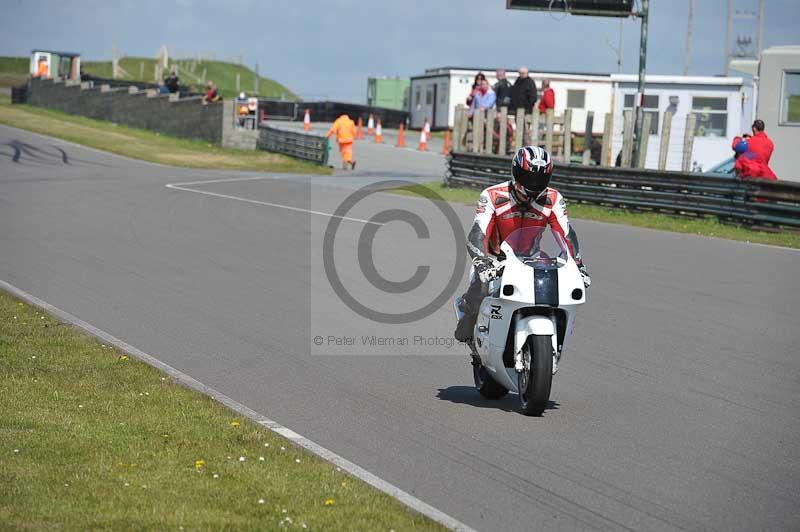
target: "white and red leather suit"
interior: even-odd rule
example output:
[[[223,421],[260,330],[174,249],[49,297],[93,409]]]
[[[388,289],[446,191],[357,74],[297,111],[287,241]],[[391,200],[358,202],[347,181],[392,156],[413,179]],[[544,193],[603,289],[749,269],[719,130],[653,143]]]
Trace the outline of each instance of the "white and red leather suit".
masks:
[[[534,200],[526,201],[520,200],[511,180],[487,188],[480,194],[476,208],[476,215],[467,239],[468,250],[473,258],[491,255],[497,256],[500,251],[500,244],[515,230],[526,227],[550,227],[553,232],[559,234],[566,242],[570,252],[578,265],[582,265],[576,233],[570,226],[564,199],[556,189],[547,187]]]

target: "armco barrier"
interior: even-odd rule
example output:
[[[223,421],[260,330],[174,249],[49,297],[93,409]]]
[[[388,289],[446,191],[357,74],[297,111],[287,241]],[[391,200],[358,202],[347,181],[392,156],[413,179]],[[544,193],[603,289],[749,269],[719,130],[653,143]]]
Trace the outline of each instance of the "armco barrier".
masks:
[[[11,88],[11,104],[23,104],[28,102],[28,90],[27,83],[19,86],[15,86]]]
[[[262,126],[259,131],[259,138],[256,145],[257,149],[284,154],[293,157],[313,162],[325,166],[328,159],[328,141],[326,137],[283,130],[267,126]]]
[[[687,216],[713,216],[746,224],[800,226],[800,184],[775,181],[714,177],[701,174],[560,164],[555,167],[552,183],[571,200],[597,204],[664,212]],[[452,185],[486,186],[510,179],[510,157],[452,152],[448,159],[445,181]]]

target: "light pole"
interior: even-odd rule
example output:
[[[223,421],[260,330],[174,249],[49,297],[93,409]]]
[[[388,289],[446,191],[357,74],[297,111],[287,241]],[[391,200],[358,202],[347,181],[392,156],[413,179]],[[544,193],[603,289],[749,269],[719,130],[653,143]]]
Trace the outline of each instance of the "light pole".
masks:
[[[636,114],[634,133],[634,150],[635,154],[633,160],[638,162],[638,157],[639,147],[641,142],[646,142],[645,132],[642,132],[643,117],[644,113],[643,109],[645,85],[648,22],[649,0],[641,0],[641,12],[637,14],[641,19],[641,28],[639,57],[638,88]]]

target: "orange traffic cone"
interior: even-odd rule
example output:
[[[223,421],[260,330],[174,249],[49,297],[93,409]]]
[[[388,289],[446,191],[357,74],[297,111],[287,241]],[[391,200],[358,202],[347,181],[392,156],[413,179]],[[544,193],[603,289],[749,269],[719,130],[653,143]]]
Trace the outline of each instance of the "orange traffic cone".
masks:
[[[431,127],[429,122],[427,118],[426,117],[425,123],[423,129],[426,135],[426,140],[430,140]]]
[[[367,131],[368,135],[373,135],[374,131],[374,119],[372,114],[369,114],[367,127]]]
[[[423,127],[420,133],[419,145],[418,146],[418,151],[427,151],[427,136],[425,131]]]
[[[357,126],[356,139],[358,140],[362,140],[364,135],[363,134],[363,120],[361,116],[358,117]]]
[[[451,140],[450,135],[450,130],[448,129],[445,131],[444,144],[442,151],[442,154],[447,155],[449,154],[450,148],[450,144]]]
[[[375,138],[374,136],[375,143],[382,143],[382,127],[380,118],[377,122],[377,125],[375,131]]]
[[[399,125],[397,140],[396,145],[399,148],[406,147],[406,145],[404,137],[405,135],[404,125],[401,121],[400,127]]]
[[[306,132],[307,131],[311,129],[310,109],[306,108],[305,113],[303,124],[303,128]]]

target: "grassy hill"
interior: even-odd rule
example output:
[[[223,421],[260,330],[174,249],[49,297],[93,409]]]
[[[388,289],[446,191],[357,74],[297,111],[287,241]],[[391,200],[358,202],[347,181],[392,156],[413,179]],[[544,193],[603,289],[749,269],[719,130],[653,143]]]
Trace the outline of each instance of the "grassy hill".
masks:
[[[29,70],[29,59],[22,57],[0,57],[0,87],[9,87],[21,84],[27,79]]]
[[[205,79],[214,81],[224,98],[236,95],[236,75],[240,74],[240,90],[249,94],[253,92],[254,72],[245,66],[219,61],[195,61],[190,59],[172,61],[178,65],[178,72],[182,84],[188,85],[199,92],[204,86],[202,78],[205,69]],[[126,72],[122,79],[153,82],[156,60],[152,58],[132,57],[125,57],[120,59],[120,67]],[[284,86],[274,80],[259,76],[259,96],[278,98],[282,97],[288,100],[296,100],[297,96]],[[112,74],[111,62],[97,62],[85,61],[83,65],[84,72],[100,77],[110,78]]]
[[[205,69],[205,79],[214,81],[224,98],[236,95],[236,74],[240,75],[240,90],[252,94],[255,72],[241,65],[219,61],[196,61],[187,59],[174,61],[178,66],[180,82],[199,92],[205,87],[202,78]],[[120,60],[120,65],[126,74],[122,79],[137,81],[154,82],[155,58],[125,57]],[[22,83],[27,78],[29,58],[0,57],[0,86],[10,86]],[[297,100],[297,96],[290,90],[281,84],[271,79],[259,76],[259,96]],[[112,78],[111,62],[82,61],[84,72],[99,77]]]

